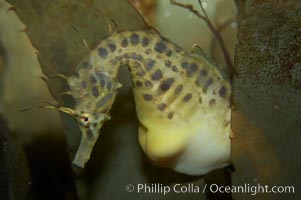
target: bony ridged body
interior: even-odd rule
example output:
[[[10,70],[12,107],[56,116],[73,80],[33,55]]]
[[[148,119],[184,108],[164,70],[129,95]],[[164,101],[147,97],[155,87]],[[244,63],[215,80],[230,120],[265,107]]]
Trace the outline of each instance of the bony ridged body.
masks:
[[[117,93],[117,89],[120,85],[116,79],[119,67],[123,64],[128,64],[133,82],[137,115],[140,123],[139,132],[139,143],[149,159],[159,165],[172,168],[178,172],[195,175],[201,175],[211,170],[225,166],[230,162],[230,117],[231,113],[230,102],[231,88],[229,82],[216,66],[203,57],[199,57],[185,52],[181,48],[164,38],[154,31],[127,31],[113,34],[103,40],[91,53],[88,58],[82,61],[78,67],[78,75],[69,78],[68,82],[71,93],[76,102],[75,110],[78,116],[85,114],[90,114],[89,124],[81,125],[82,134],[88,136],[83,136],[74,163],[82,167],[87,162],[102,125],[112,106]]]

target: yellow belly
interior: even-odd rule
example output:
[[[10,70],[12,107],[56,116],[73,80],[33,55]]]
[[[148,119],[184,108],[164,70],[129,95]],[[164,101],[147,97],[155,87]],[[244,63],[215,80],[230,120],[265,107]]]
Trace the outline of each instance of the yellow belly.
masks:
[[[171,168],[178,172],[193,175],[202,175],[214,169],[224,167],[230,163],[230,138],[231,130],[230,126],[226,121],[230,119],[231,109],[219,107],[209,112],[199,109],[183,108],[176,114],[172,120],[168,120],[164,115],[161,116],[155,109],[147,108],[138,104],[137,107],[138,107],[137,112],[140,123],[139,132],[139,142],[141,147],[147,156],[153,163],[162,167],[166,167]],[[189,111],[192,113],[189,118]]]

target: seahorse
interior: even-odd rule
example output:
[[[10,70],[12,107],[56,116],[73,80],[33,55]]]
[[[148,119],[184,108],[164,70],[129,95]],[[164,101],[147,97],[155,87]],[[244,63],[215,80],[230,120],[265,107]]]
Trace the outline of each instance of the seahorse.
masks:
[[[121,85],[117,79],[118,68],[127,64],[131,74],[137,116],[140,124],[138,134],[140,146],[148,158],[156,165],[171,168],[178,172],[193,175],[202,175],[212,170],[226,166],[230,163],[231,131],[230,123],[231,111],[230,103],[231,93],[231,87],[229,79],[224,75],[220,69],[205,56],[197,56],[184,50],[180,47],[161,35],[157,31],[149,30],[124,31],[111,34],[101,41],[97,47],[85,58],[78,65],[74,76],[70,76],[67,80],[71,95],[75,99],[76,105],[74,109],[62,107],[56,109],[71,115],[78,123],[82,133],[81,141],[73,162],[77,166],[83,167],[90,157],[91,152],[105,121],[110,119],[110,111],[113,105],[118,89]]]

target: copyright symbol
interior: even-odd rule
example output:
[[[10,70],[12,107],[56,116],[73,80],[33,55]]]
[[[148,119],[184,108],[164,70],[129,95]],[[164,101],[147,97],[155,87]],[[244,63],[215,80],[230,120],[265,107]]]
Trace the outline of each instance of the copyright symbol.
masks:
[[[126,191],[129,192],[133,192],[134,190],[134,185],[130,184],[129,183],[126,187]]]

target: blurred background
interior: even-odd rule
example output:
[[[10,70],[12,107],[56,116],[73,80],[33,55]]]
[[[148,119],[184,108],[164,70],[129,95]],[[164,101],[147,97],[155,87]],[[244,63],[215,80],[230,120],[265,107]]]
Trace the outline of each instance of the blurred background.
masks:
[[[193,45],[198,45],[217,63],[225,69],[227,68],[219,45],[208,28],[206,23],[186,9],[171,5],[169,0],[84,0],[80,1],[60,0],[45,1],[27,0],[0,0],[0,199],[38,199],[78,199],[82,200],[119,199],[214,199],[300,199],[300,192],[296,190],[300,185],[301,173],[300,169],[301,117],[301,28],[300,1],[218,0],[202,0],[201,3],[212,23],[222,36],[236,72],[232,80],[232,121],[231,125],[236,137],[232,141],[232,166],[214,171],[204,176],[188,176],[166,169],[153,166],[147,159],[138,145],[137,132],[138,122],[136,116],[129,71],[125,67],[120,69],[119,80],[123,86],[119,89],[117,98],[111,111],[111,120],[105,123],[85,169],[79,169],[71,164],[81,136],[76,123],[69,117],[55,111],[37,108],[46,101],[70,107],[75,106],[72,97],[58,95],[68,89],[64,80],[52,79],[46,83],[41,77],[50,77],[60,72],[69,77],[85,53],[89,53],[82,43],[83,38],[92,49],[108,31],[107,21],[112,18],[117,25],[118,30],[141,29],[146,27],[145,22],[156,29],[164,36],[191,52]],[[216,193],[182,194],[170,193],[165,196],[161,194],[142,194],[126,192],[125,187],[129,183],[135,185],[143,183],[150,184],[158,183],[172,187],[178,183],[185,185],[193,183],[201,188],[206,184],[216,184],[225,186],[260,185],[295,186],[295,194],[282,192],[282,194],[260,193],[253,196],[249,193],[236,193],[226,194]],[[191,5],[202,14],[198,0],[179,0],[179,2]]]

